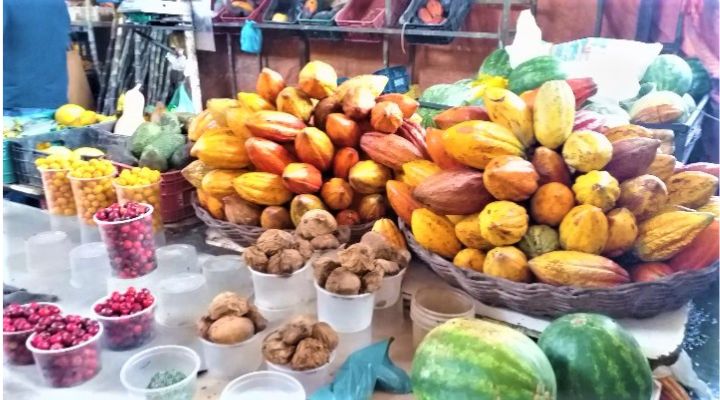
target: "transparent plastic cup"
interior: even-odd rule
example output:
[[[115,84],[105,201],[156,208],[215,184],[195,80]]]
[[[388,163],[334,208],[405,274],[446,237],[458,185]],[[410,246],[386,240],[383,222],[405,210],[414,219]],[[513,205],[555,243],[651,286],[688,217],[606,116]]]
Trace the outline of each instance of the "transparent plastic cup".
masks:
[[[197,382],[197,374],[201,363],[200,358],[194,350],[183,346],[168,345],[155,347],[139,352],[126,361],[120,372],[120,379],[131,399],[176,400],[192,400],[196,390]],[[185,375],[184,379],[174,384],[162,388],[146,389],[155,374],[170,370],[178,371]]]
[[[315,281],[315,286],[317,294],[317,313],[319,321],[328,322],[337,332],[348,333],[358,332],[367,328],[371,325],[374,308],[374,293],[367,293],[356,295],[340,295],[330,292],[320,287]]]
[[[241,256],[235,255],[221,255],[209,259],[203,263],[202,268],[203,274],[206,278],[209,293],[213,296],[225,291],[229,291],[237,293],[245,297],[250,297],[253,293],[253,282],[250,277],[250,273],[249,269]]]
[[[158,266],[158,271],[164,276],[170,276],[178,273],[187,272],[195,273],[201,271],[198,267],[198,255],[195,247],[187,244],[174,244],[160,247],[156,249],[156,258]]]
[[[306,393],[301,383],[294,378],[286,374],[273,371],[259,371],[244,375],[230,382],[225,388],[220,396],[220,400],[258,400],[262,399],[283,400],[306,400]]]
[[[160,324],[167,326],[190,326],[194,325],[204,313],[207,305],[206,279],[202,274],[181,273],[160,281],[157,288],[156,297],[158,304],[157,319]]]
[[[287,366],[272,363],[266,360],[267,369],[285,374],[294,378],[303,386],[305,393],[312,394],[318,389],[330,382],[331,365],[333,364],[335,357],[335,353],[333,352],[330,357],[329,362],[317,368],[309,370],[299,371],[294,370]]]
[[[475,312],[473,300],[466,294],[462,292],[451,288],[431,287],[424,287],[417,290],[414,294],[411,301],[410,316],[413,323],[413,340],[414,346],[418,345],[429,331],[447,321],[454,318],[474,318]]]
[[[40,172],[48,211],[51,215],[66,216],[75,216],[77,213],[71,185],[68,177],[69,169],[40,169]]]
[[[70,266],[68,255],[72,248],[72,244],[67,233],[60,231],[45,231],[34,235],[28,238],[25,243],[26,263],[29,272],[39,275],[52,274],[69,270]]]
[[[107,300],[107,297],[103,297],[94,303],[92,307],[94,314],[94,318],[100,322],[104,329],[104,334],[102,342],[103,346],[109,350],[118,351],[128,350],[137,348],[152,340],[155,336],[156,331],[155,326],[155,312],[157,300],[149,307],[137,313],[125,316],[104,317],[94,311],[96,305]]]
[[[26,345],[27,339],[31,336],[34,331],[34,328],[28,330],[15,332],[3,332],[3,355],[5,362],[11,365],[30,365],[34,363],[34,359],[32,353]],[[55,303],[37,302],[38,305],[52,305],[59,308]],[[62,309],[59,310],[62,314]]]
[[[35,333],[28,337],[26,345],[32,353],[39,372],[47,384],[52,387],[70,387],[79,385],[88,381],[97,375],[101,371],[100,340],[103,334],[103,328],[101,323],[98,333],[88,341],[69,348],[58,350],[42,350],[34,348],[31,343]]]
[[[153,206],[142,203],[148,209],[145,213],[133,219],[111,222],[94,219],[99,228],[102,239],[107,248],[111,269],[112,276],[125,279],[136,278],[149,274],[157,268],[155,253],[155,245],[152,228]]]
[[[263,332],[258,332],[250,338],[242,342],[234,344],[219,344],[211,342],[203,338],[200,338],[206,368],[211,376],[226,379],[233,379],[239,376],[258,370],[261,365],[263,360],[261,351]]]
[[[155,209],[155,213],[153,215],[153,231],[156,233],[162,232],[164,227],[163,222],[160,202],[161,196],[160,181],[151,184],[139,186],[124,186],[113,182],[119,204],[124,204],[128,202],[133,202],[150,204]]]
[[[391,276],[384,276],[380,289],[375,292],[375,309],[384,309],[393,306],[400,298],[401,294],[402,282],[407,268],[403,268],[398,274]]]
[[[102,177],[94,178],[77,178],[69,176],[78,217],[81,225],[95,226],[94,215],[98,210],[105,208],[116,202],[117,198],[112,183],[116,173]]]
[[[265,309],[284,309],[302,302],[311,301],[313,296],[312,283],[313,282],[311,261],[308,261],[302,268],[287,276],[263,273],[254,270],[249,268],[252,280],[255,296],[255,302],[258,307]]]
[[[49,214],[50,230],[57,231],[62,231],[67,233],[71,241],[75,243],[82,243],[81,236],[81,229],[76,215],[68,216],[59,215],[53,214]]]
[[[101,296],[106,290],[102,285],[98,285],[98,282],[104,282],[110,274],[110,269],[108,255],[104,243],[100,242],[91,242],[74,247],[69,253],[71,274],[70,282],[73,287],[79,289],[83,289],[89,295],[88,291],[96,295],[92,297]]]

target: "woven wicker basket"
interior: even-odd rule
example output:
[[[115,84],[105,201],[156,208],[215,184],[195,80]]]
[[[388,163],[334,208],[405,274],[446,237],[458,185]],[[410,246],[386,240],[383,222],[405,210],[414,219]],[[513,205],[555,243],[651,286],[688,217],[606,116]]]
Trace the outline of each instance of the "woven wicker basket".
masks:
[[[706,290],[718,278],[718,263],[701,270],[677,273],[652,282],[642,282],[625,284],[611,288],[587,289],[564,286],[555,286],[543,283],[522,283],[489,276],[475,271],[457,268],[452,262],[427,250],[418,244],[410,231],[400,221],[400,225],[410,248],[417,257],[429,265],[432,270],[448,283],[465,291],[477,300],[490,306],[498,306],[530,315],[546,317],[556,317],[575,312],[596,312],[616,318],[648,318],[667,311],[678,309],[695,296]]]
[[[192,199],[192,205],[195,211],[196,216],[209,228],[213,228],[227,238],[243,247],[247,247],[253,245],[257,239],[266,229],[257,226],[247,225],[239,225],[226,221],[215,219],[208,211],[201,207],[195,194]],[[358,225],[354,225],[350,227],[352,243],[359,241],[363,234],[371,230],[374,221],[367,223]]]

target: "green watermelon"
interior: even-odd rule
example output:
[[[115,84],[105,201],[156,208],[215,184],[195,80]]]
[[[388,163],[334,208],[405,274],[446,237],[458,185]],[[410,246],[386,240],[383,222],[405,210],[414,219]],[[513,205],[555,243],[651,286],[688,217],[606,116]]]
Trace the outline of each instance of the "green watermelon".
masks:
[[[457,318],[449,321],[431,330],[417,348],[413,361],[411,375],[414,397],[419,400],[545,400],[556,399],[556,385],[552,367],[543,353],[533,341],[517,331],[505,326],[481,320]]]
[[[563,67],[562,61],[551,56],[539,56],[523,62],[510,72],[508,78],[509,90],[517,94],[537,88],[547,81],[554,80],[562,80],[566,79],[567,75]]]
[[[669,90],[681,95],[685,94],[690,89],[693,77],[693,73],[691,68],[686,61],[676,55],[670,54],[663,54],[656,57],[647,69],[640,83],[655,82],[657,91]]]
[[[484,60],[478,72],[478,75],[485,74],[496,76],[508,77],[511,71],[508,52],[504,49],[496,49]]]
[[[602,315],[577,313],[567,315],[552,322],[542,333],[538,343],[552,364],[557,381],[558,390],[557,400],[591,399],[596,400],[649,400],[652,393],[652,374],[647,360],[635,339],[612,319]]]
[[[707,70],[698,58],[691,58],[686,60],[692,71],[692,82],[689,90],[689,94],[698,100],[711,91],[712,87],[711,78]]]

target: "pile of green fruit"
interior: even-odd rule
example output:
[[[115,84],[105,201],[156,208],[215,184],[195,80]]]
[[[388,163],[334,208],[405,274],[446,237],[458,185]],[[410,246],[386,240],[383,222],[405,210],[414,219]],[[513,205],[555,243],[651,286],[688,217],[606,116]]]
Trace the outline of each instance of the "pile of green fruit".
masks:
[[[143,122],[129,139],[128,148],[129,152],[137,161],[130,164],[142,167],[146,167],[163,172],[173,169],[180,169],[189,163],[190,158],[187,137],[183,132],[183,122],[176,113],[164,113],[157,122]]]

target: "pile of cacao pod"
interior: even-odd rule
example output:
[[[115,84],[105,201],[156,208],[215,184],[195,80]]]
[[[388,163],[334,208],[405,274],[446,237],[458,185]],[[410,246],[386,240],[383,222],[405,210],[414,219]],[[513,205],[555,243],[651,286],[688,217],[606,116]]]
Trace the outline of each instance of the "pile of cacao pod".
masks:
[[[425,130],[418,124],[417,101],[402,94],[381,94],[388,81],[388,77],[373,75],[356,76],[337,86],[337,74],[331,65],[314,60],[301,69],[297,85],[289,86],[278,72],[265,68],[258,76],[255,93],[238,93],[236,99],[212,99],[207,101],[207,109],[196,117],[189,129],[189,137],[194,143],[190,154],[196,159],[182,173],[197,189],[199,202],[215,218],[242,225],[254,225],[264,228],[288,229],[297,224],[304,213],[312,209],[325,209],[332,212],[340,225],[368,224],[384,217],[389,209],[385,195],[385,185],[408,161],[429,159],[425,143]]]
[[[683,270],[700,269],[718,261],[718,217],[720,213],[720,199],[715,195],[718,187],[718,164],[681,165],[650,129],[630,124],[608,127],[600,114],[584,110],[576,112],[576,98],[570,85],[565,80],[552,80],[541,84],[530,105],[521,97],[504,88],[488,87],[482,92],[483,106],[466,106],[452,108],[433,117],[438,129],[428,128],[426,143],[431,160],[410,160],[400,166],[401,173],[386,183],[389,203],[411,231],[418,244],[463,268],[518,282],[541,282],[557,285],[581,287],[610,287],[634,281],[652,280]],[[620,256],[633,260],[631,265],[620,266]]]

